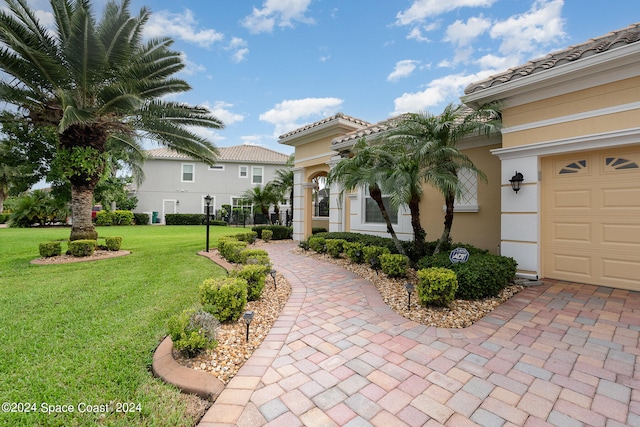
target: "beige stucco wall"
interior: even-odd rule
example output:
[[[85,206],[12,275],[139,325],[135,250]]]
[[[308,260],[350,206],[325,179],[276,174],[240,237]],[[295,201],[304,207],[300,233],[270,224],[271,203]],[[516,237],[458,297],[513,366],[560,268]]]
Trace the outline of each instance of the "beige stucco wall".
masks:
[[[478,181],[478,212],[455,212],[452,228],[451,237],[453,242],[464,242],[488,250],[492,253],[497,253],[497,249],[500,242],[500,160],[490,153],[491,149],[500,148],[500,144],[462,150],[487,177],[488,182]],[[425,190],[423,201],[420,206],[421,214],[421,223],[427,233],[427,240],[432,241],[440,238],[444,227],[444,197],[436,190],[430,187]]]
[[[527,145],[542,141],[549,141],[591,134],[596,134],[637,127],[640,109],[614,112],[596,117],[588,117],[582,118],[574,117],[567,121],[567,116],[583,114],[595,110],[599,110],[640,101],[640,77],[636,77],[538,101],[518,106],[505,108],[503,112],[503,124],[506,129],[549,120],[558,122],[532,128],[508,132],[503,135],[503,148]]]

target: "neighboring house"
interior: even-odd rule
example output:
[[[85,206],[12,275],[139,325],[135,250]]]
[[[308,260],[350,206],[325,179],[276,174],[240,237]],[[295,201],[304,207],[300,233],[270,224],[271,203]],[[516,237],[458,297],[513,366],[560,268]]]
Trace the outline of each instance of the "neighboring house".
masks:
[[[503,135],[467,138],[459,146],[488,177],[488,183],[479,182],[470,174],[465,175],[467,190],[457,203],[452,232],[452,241],[464,241],[514,258],[518,261],[519,275],[529,278],[552,278],[640,291],[640,65],[640,23],[549,55],[467,87],[463,101],[473,108],[495,100],[503,104]],[[323,175],[363,136],[373,140],[394,125],[394,118],[373,125],[340,113],[281,136],[280,143],[295,147],[294,238],[301,239],[311,234],[311,227],[322,224],[332,231],[352,231],[386,235],[384,223],[374,214],[375,208],[362,190],[341,196],[339,188],[330,188],[330,212],[328,218],[313,217],[314,179]],[[421,206],[422,223],[431,241],[440,237],[444,216],[442,195],[427,187]],[[401,208],[394,219],[398,235],[406,240],[412,238],[407,209]],[[513,192],[509,181],[517,172],[522,173],[524,181],[519,192]]]
[[[138,199],[137,211],[151,213],[156,212],[159,222],[164,223],[165,214],[182,213],[206,213],[205,196],[210,195],[213,199],[210,207],[212,215],[224,205],[240,207],[244,192],[257,186],[262,186],[275,179],[277,170],[286,168],[287,155],[262,147],[251,145],[241,145],[230,147],[218,147],[219,153],[216,164],[212,166],[194,160],[189,157],[166,148],[155,149],[147,151],[149,158],[143,165],[145,180],[136,190],[135,195]],[[290,206],[282,204],[281,208],[284,213]]]

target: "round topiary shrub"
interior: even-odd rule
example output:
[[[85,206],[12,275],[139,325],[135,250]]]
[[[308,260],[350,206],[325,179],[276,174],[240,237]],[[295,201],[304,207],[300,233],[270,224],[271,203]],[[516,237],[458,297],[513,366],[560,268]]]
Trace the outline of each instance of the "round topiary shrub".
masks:
[[[405,277],[409,266],[409,260],[406,256],[399,254],[382,254],[377,258],[379,258],[382,271],[386,274],[391,277]]]
[[[437,267],[422,269],[417,271],[418,281],[417,289],[420,303],[425,306],[433,305],[447,307],[454,300],[458,284],[456,273],[449,269]]]
[[[247,297],[248,301],[255,301],[259,299],[264,289],[267,275],[270,270],[270,266],[255,264],[249,264],[251,265],[246,265],[240,270],[231,272],[231,276],[240,278],[246,281],[247,285]]]
[[[272,230],[264,229],[263,231],[262,229],[261,237],[264,242],[269,242],[273,237],[273,232]]]
[[[39,250],[40,256],[45,258],[50,257],[61,255],[61,246],[60,242],[44,242],[39,244]]]
[[[97,246],[97,240],[75,240],[68,243],[68,254],[77,257],[84,257],[89,256],[93,254]]]
[[[248,293],[246,280],[238,277],[228,277],[217,279],[206,279],[199,288],[200,300],[204,310],[210,313],[221,322],[234,321],[238,319],[241,315],[247,302],[247,295]]]
[[[106,237],[105,240],[105,245],[108,251],[119,251],[121,247],[122,239],[123,238],[119,236],[116,236],[112,237]]]

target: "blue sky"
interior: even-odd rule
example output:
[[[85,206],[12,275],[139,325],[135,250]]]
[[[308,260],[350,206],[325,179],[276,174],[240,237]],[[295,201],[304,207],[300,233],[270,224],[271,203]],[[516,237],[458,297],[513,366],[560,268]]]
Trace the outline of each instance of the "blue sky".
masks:
[[[227,125],[224,130],[203,133],[219,146],[257,144],[289,154],[293,148],[277,143],[278,136],[305,124],[341,112],[373,123],[407,111],[427,111],[437,114],[449,102],[457,102],[468,84],[532,59],[640,21],[640,3],[636,0],[253,0],[132,0],[132,13],[146,5],[153,13],[146,29],[146,36],[171,36],[175,41],[174,48],[183,52],[187,67],[180,75],[192,85],[193,90],[175,99],[209,107]],[[42,20],[49,19],[46,0],[30,0],[30,4],[43,10]],[[93,0],[100,9],[105,0]]]

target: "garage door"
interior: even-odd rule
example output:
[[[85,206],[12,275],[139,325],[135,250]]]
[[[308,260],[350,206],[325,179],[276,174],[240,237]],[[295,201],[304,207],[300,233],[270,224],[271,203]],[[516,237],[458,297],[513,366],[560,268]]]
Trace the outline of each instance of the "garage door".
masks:
[[[542,277],[636,290],[640,291],[640,146],[622,149],[585,152],[542,159]]]

